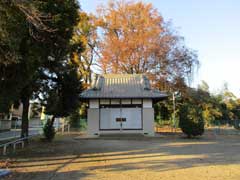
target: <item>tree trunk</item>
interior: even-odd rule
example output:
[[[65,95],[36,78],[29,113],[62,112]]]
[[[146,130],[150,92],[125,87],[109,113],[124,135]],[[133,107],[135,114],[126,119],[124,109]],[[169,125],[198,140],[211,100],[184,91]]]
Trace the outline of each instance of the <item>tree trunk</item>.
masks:
[[[29,112],[29,98],[27,97],[23,97],[22,100],[23,107],[22,118],[21,131],[21,135],[22,139],[24,137],[28,137],[29,133],[28,134],[29,122],[28,116]]]
[[[53,114],[51,121],[51,127],[53,127],[55,119],[55,116]]]

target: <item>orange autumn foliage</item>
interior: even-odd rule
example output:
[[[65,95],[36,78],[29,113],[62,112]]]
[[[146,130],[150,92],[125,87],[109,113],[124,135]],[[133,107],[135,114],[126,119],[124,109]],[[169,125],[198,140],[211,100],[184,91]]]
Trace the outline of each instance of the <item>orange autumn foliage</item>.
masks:
[[[101,40],[99,46],[101,54],[101,58],[99,59],[99,63],[104,73],[142,73],[147,74],[154,83],[155,86],[163,86],[162,81],[169,84],[173,83],[177,79],[191,76],[195,66],[198,62],[196,54],[192,51],[186,48],[183,42],[183,38],[177,35],[154,7],[149,3],[137,2],[120,0],[122,1],[110,1],[107,7],[102,7],[104,6],[98,8],[98,16],[95,24],[100,27],[100,33],[99,37]]]

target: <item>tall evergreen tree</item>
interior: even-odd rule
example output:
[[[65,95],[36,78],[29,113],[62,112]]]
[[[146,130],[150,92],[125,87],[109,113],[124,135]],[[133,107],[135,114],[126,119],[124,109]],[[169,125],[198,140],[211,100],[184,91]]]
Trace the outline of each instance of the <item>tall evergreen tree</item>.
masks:
[[[49,82],[56,77],[56,72],[61,71],[64,66],[62,66],[70,57],[70,53],[72,49],[78,47],[71,44],[73,29],[78,20],[78,13],[79,7],[76,0],[68,0],[64,1],[60,0],[50,0],[46,1],[42,0],[36,0],[27,5],[35,10],[31,11],[21,6],[17,2],[9,3],[4,2],[0,4],[0,13],[5,16],[5,21],[1,21],[7,26],[0,30],[0,36],[5,37],[7,35],[11,37],[19,32],[17,40],[13,37],[11,42],[1,40],[0,45],[4,45],[12,51],[9,51],[12,56],[11,63],[5,63],[10,61],[5,58],[6,54],[4,56],[0,56],[1,58],[0,68],[2,70],[1,75],[1,93],[0,104],[5,106],[18,99],[23,104],[22,127],[22,136],[28,136],[28,113],[29,101],[33,96],[37,98],[44,88],[45,90],[46,83],[42,82]],[[5,97],[12,92],[11,99]],[[15,46],[10,43],[16,41]],[[79,49],[82,49],[81,43],[79,43],[80,47]]]

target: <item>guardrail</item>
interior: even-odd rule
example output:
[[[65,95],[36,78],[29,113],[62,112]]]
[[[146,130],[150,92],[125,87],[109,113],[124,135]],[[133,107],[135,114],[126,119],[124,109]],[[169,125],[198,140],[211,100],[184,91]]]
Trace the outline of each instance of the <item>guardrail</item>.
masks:
[[[3,155],[6,155],[7,153],[7,148],[12,145],[13,149],[13,152],[17,151],[16,150],[16,146],[19,144],[21,144],[21,148],[24,148],[25,144],[25,140],[29,139],[37,135],[31,135],[33,136],[29,136],[27,137],[21,138],[5,143],[0,145],[0,148],[3,148]]]
[[[40,134],[34,134],[36,135],[31,135],[27,137],[21,138],[11,141],[8,142],[3,144],[0,144],[0,148],[3,148],[3,155],[6,155],[7,153],[7,148],[10,146],[14,147],[13,148],[13,152],[17,151],[16,150],[16,146],[19,144],[21,144],[21,147],[24,148],[25,144],[25,140],[29,139],[35,136],[37,136]],[[57,131],[59,131],[63,133],[66,132],[64,131],[70,132],[70,124],[64,124],[58,128]]]

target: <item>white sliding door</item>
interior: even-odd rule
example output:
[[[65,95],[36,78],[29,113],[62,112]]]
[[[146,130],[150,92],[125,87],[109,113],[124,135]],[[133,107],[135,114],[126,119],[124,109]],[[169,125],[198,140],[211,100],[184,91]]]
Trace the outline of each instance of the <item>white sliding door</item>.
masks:
[[[100,129],[103,130],[112,130],[117,129],[115,130],[124,129],[141,129],[142,127],[142,113],[141,108],[101,108],[100,111]],[[121,121],[117,121],[117,118],[121,118],[123,119],[121,123]]]
[[[122,108],[122,117],[127,119],[125,120],[127,121],[121,123],[123,123],[123,129],[141,129],[142,127],[142,119],[141,112],[142,114],[141,108]]]

